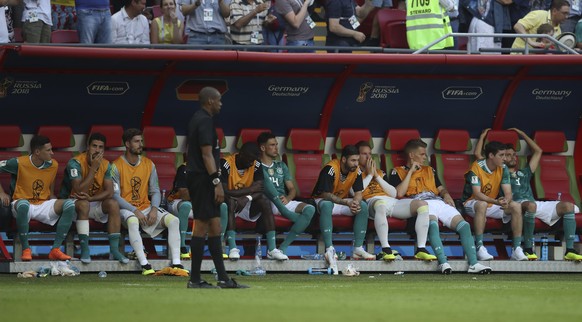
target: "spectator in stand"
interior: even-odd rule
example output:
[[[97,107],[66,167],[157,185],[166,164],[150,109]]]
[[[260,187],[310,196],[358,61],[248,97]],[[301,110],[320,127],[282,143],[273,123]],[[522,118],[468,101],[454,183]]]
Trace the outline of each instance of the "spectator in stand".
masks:
[[[582,19],[580,19],[577,24],[575,30],[575,34],[577,42],[576,48],[578,49],[582,49]]]
[[[114,44],[150,44],[150,38],[149,23],[146,17],[141,14],[145,8],[146,0],[128,0],[127,5],[111,17],[112,40]]]
[[[325,5],[325,9],[327,20],[327,29],[326,46],[336,46],[353,47],[358,46],[365,41],[366,37],[364,33],[356,30],[360,24],[356,15],[356,6],[353,0],[338,0],[334,1],[326,1]],[[349,49],[347,52],[351,52]]]
[[[562,32],[575,32],[575,28],[579,20],[582,19],[582,11],[580,7],[582,4],[582,0],[567,0],[570,5],[570,12],[567,19],[561,23],[561,28]]]
[[[150,40],[152,44],[179,44],[183,43],[184,26],[176,14],[176,0],[162,0],[161,8],[162,14],[160,17],[154,18],[150,26]]]
[[[179,0],[178,7],[183,14],[187,19],[185,28],[188,36],[188,44],[193,45],[223,45],[227,44],[227,40],[226,35],[227,31],[227,27],[225,19],[230,16],[230,0]]]
[[[561,32],[560,24],[566,19],[570,11],[570,4],[565,0],[554,0],[550,10],[540,10],[532,11],[514,25],[514,30],[519,34],[534,34],[541,25],[545,23],[548,23],[552,25],[554,29],[554,37],[560,36]],[[526,41],[529,46],[536,48],[545,48],[544,44],[538,42],[533,38],[516,38],[511,49],[525,49]]]
[[[53,23],[52,31],[56,30],[67,29],[76,29],[76,25],[77,17],[75,5],[75,0],[51,0],[51,15]]]
[[[22,16],[23,27],[22,34],[25,43],[50,43],[51,35],[52,20],[51,15],[50,0],[24,0],[24,10]]]
[[[108,44],[112,43],[112,26],[110,6],[109,0],[75,0],[76,13],[77,17],[77,27],[80,43],[89,44]]]
[[[230,5],[230,31],[233,44],[246,45],[259,45],[263,44],[263,27],[268,11],[270,3],[265,2],[264,0],[233,0]]]
[[[11,7],[18,4],[20,0],[0,0],[0,43],[8,43],[14,41],[14,33],[12,16],[11,15],[12,11]]]
[[[547,24],[542,24],[537,30],[536,34],[546,34],[552,36],[554,35],[554,30],[553,25],[545,23]],[[545,49],[555,49],[555,47],[553,43],[550,39],[544,38],[537,38],[536,41],[543,44]]]
[[[281,46],[285,45],[286,40],[285,35],[286,24],[282,15],[279,14],[276,9],[278,3],[274,0],[272,0],[270,8],[268,9],[268,13],[265,19],[265,24],[263,30],[264,45],[277,45]]]
[[[512,28],[509,7],[513,0],[460,0],[460,4],[472,15],[468,31],[470,33],[500,34],[506,31],[510,32]],[[494,49],[498,49],[502,47],[502,38],[488,37],[470,37],[468,45],[470,50],[477,53],[481,48]],[[486,52],[491,55],[494,52]]]
[[[298,46],[309,47],[314,46],[314,33],[315,23],[309,15],[308,9],[310,0],[300,1],[302,0],[280,0],[276,2],[276,11],[285,19],[287,36],[287,46]],[[301,52],[315,52],[311,50],[301,50]],[[294,49],[293,52],[297,52]]]

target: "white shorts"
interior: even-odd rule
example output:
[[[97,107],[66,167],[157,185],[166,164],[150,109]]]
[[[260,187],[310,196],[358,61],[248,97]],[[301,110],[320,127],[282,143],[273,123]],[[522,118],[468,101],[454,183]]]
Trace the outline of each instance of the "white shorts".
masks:
[[[301,204],[301,202],[293,200],[291,200],[285,205],[286,209],[291,210],[289,211],[295,212],[296,208]],[[277,215],[281,215],[280,211],[277,208],[273,202],[271,202],[273,213],[273,214]]]
[[[536,205],[536,212],[535,217],[539,219],[546,224],[552,227],[560,218],[557,213],[557,206],[560,201],[535,201]],[[574,204],[575,209],[575,213],[579,213],[579,208]],[[521,203],[528,201],[529,200],[518,201]]]
[[[341,215],[348,216],[354,216],[349,207],[345,205],[335,204],[335,202],[332,211],[332,216],[337,216]],[[321,198],[317,198],[319,199],[315,199],[315,201],[318,207],[318,212],[319,210],[319,202],[325,200]],[[352,198],[345,198],[342,200],[352,201]]]
[[[369,213],[369,218],[374,220],[375,214],[374,204],[378,201],[385,201],[386,205],[386,217],[393,217],[401,219],[407,219],[412,217],[410,210],[410,205],[413,199],[396,199],[391,197],[385,196],[377,196],[371,198],[367,200]]]
[[[28,214],[28,223],[31,220],[35,220],[48,225],[54,226],[57,222],[60,216],[55,212],[54,207],[55,203],[58,199],[49,199],[38,205],[30,204]],[[17,202],[25,199],[20,199],[12,202],[12,214],[15,219],[17,215],[16,204]]]
[[[165,230],[161,222],[165,216],[169,214],[165,209],[157,208],[158,210],[156,222],[152,225],[148,226],[140,226],[142,230],[153,238],[155,237]],[[127,219],[135,215],[134,213],[126,209],[121,209],[120,212],[121,217],[124,224],[126,226]],[[152,208],[151,206],[146,209],[141,211],[147,218]]]
[[[175,199],[169,202],[168,203],[168,211],[172,214],[176,216],[178,216],[178,211],[179,213],[178,207],[182,199]],[[191,209],[188,216],[189,219],[193,219],[193,213]]]
[[[235,217],[239,217],[244,220],[247,221],[252,222],[256,222],[260,217],[262,213],[258,213],[251,217],[250,210],[253,200],[251,199],[246,203],[244,207],[240,212],[236,213],[235,212]],[[272,204],[272,209],[274,213],[279,211]]]
[[[453,207],[441,200],[424,200],[428,203],[429,209],[429,213],[436,216],[443,225],[450,229],[454,230],[456,228],[451,226],[452,219],[456,216],[461,216],[458,210],[454,207]]]
[[[103,213],[102,206],[102,202],[100,201],[99,201],[90,202],[89,218],[101,223],[107,223],[108,221],[108,214]]]
[[[511,219],[511,215],[506,213],[499,205],[492,205],[486,209],[486,217],[489,218],[502,219],[503,223],[508,223]],[[465,202],[464,206],[466,211],[469,216],[474,217],[475,215],[474,206],[477,201],[473,199]]]

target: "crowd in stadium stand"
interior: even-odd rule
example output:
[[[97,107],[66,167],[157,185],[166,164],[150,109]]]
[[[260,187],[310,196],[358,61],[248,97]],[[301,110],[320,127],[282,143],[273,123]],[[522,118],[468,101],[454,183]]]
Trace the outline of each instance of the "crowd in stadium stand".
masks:
[[[68,42],[118,44],[265,45],[281,45],[304,48],[294,50],[304,52],[314,52],[309,48],[319,42],[328,46],[366,47],[421,48],[437,38],[450,32],[498,34],[536,34],[541,25],[548,23],[553,26],[553,32],[543,32],[556,38],[568,35],[568,46],[582,48],[582,30],[580,0],[440,0],[436,2],[417,0],[407,2],[399,0],[222,0],[211,1],[195,0],[0,0],[0,43],[15,42],[41,43],[54,42]],[[431,49],[463,49],[467,47],[475,52],[483,48],[488,53],[497,49],[524,48],[526,40],[530,48],[551,48],[552,44],[535,38],[493,37],[471,37],[468,41],[459,38],[443,40]],[[432,22],[422,13],[433,12],[443,17]],[[60,30],[77,30],[77,35],[54,34]],[[442,28],[434,29],[434,22],[444,24]],[[393,41],[387,42],[388,33]]]

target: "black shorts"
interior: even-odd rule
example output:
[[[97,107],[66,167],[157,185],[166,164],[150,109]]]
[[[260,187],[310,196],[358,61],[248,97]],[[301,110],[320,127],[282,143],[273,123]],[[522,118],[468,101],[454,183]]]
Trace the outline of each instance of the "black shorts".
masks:
[[[214,192],[215,188],[211,181],[210,177],[204,173],[199,173],[187,172],[187,183],[191,201],[193,214],[194,219],[207,220],[211,218],[220,217],[219,205],[215,204],[215,194]]]

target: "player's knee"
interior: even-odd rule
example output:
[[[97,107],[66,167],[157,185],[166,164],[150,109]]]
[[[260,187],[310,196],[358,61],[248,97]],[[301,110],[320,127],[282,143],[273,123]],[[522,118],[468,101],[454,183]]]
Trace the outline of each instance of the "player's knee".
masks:
[[[476,214],[484,213],[482,214],[484,214],[486,210],[488,205],[487,202],[483,201],[476,201],[474,205],[474,210]]]
[[[137,217],[133,216],[130,216],[132,217],[128,218],[126,222],[127,222],[128,229],[135,228],[133,227],[139,228],[139,221]]]
[[[564,201],[560,201],[557,205],[557,210],[559,214],[571,213],[575,212],[575,209],[574,204]]]
[[[88,201],[86,200],[76,200],[75,203],[75,211],[76,211],[78,215],[80,215],[88,213],[89,209],[90,206]]]
[[[424,206],[428,207],[428,203],[426,201],[422,200],[413,200],[411,203],[411,207],[415,208],[419,208],[417,209],[420,210],[420,208]]]
[[[319,207],[320,215],[327,215],[331,216],[334,205],[333,202],[325,200],[321,200],[318,205]]]
[[[188,212],[192,209],[192,205],[190,201],[183,201],[179,204],[178,209],[180,211],[188,211]]]
[[[119,209],[119,204],[114,200],[115,199],[109,198],[102,201],[102,207],[106,209],[107,209],[108,212],[112,212],[110,211],[115,210]]]
[[[368,213],[368,206],[366,202],[364,201],[360,201],[360,208],[361,208],[359,212],[357,213],[360,214],[365,214],[367,217]]]
[[[179,219],[175,216],[171,214],[168,214],[164,216],[163,221],[165,226],[167,227],[171,227],[175,225],[177,226],[179,223]]]
[[[524,208],[525,212],[534,213],[537,211],[536,203],[528,201],[523,203],[523,210]]]
[[[72,208],[74,209],[75,207],[75,201],[71,199],[66,199],[64,202],[62,208],[64,213]]]
[[[306,205],[303,209],[301,213],[301,215],[308,219],[310,221],[311,221],[315,213],[315,207],[311,205]]]
[[[513,201],[509,203],[509,208],[512,214],[521,214],[521,205],[518,203]]]
[[[437,216],[433,215],[429,215],[429,220],[432,221],[438,221],[438,220]]]

